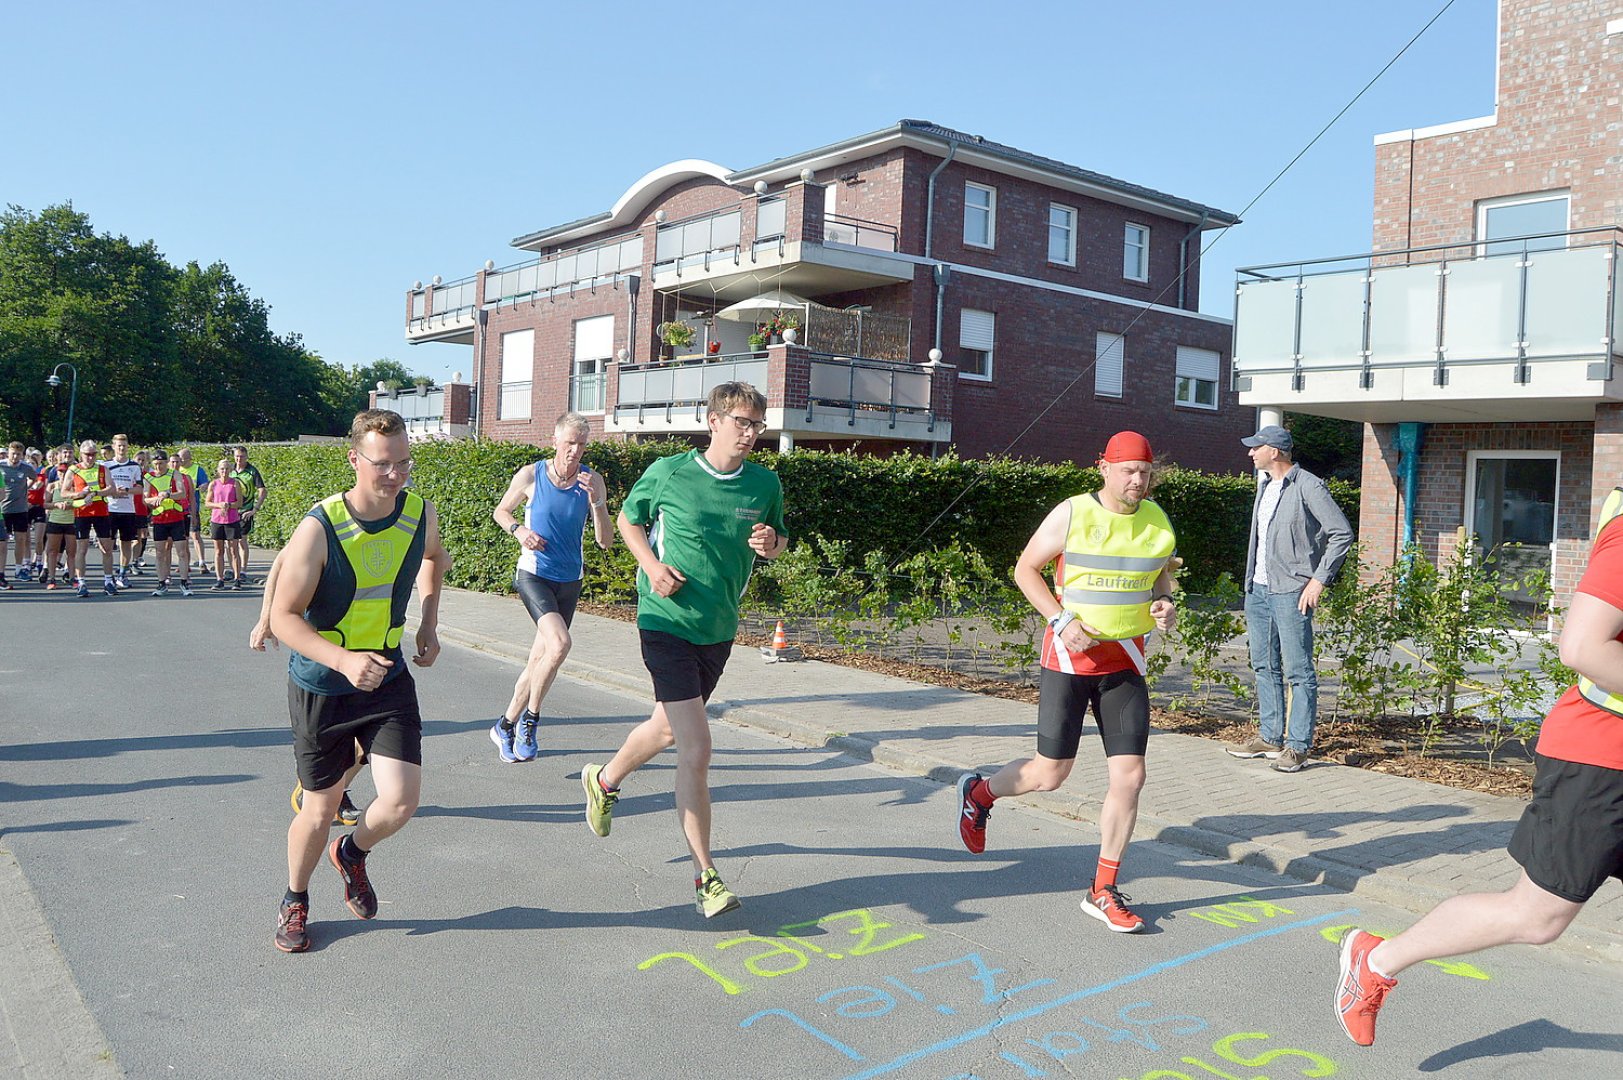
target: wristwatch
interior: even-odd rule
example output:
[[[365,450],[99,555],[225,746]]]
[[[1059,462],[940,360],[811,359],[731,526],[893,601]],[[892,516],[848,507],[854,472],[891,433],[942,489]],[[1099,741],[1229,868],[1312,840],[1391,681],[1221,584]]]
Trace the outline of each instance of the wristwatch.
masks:
[[[510,535],[516,534],[516,530],[521,527],[521,523],[517,520],[515,520],[508,529]]]

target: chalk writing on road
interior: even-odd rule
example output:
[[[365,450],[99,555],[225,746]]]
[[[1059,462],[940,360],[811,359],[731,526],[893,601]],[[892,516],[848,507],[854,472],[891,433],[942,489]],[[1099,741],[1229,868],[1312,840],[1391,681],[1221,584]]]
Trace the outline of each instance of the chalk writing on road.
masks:
[[[1424,962],[1449,974],[1480,981],[1489,981],[1492,977],[1480,968],[1468,962],[1454,959],[1431,959]],[[1324,927],[1319,933],[1325,940],[1339,944],[1345,934],[1354,928],[1352,924]],[[1365,927],[1366,931],[1386,939],[1395,935],[1390,930]]]

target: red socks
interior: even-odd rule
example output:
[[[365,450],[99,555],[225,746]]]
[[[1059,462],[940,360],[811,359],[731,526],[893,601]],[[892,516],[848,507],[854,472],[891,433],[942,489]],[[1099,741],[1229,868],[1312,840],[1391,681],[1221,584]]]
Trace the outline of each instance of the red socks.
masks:
[[[985,778],[981,778],[972,785],[968,793],[968,797],[983,807],[990,808],[997,797],[990,789],[988,782]]]
[[[1098,861],[1093,887],[1094,891],[1101,890],[1107,886],[1116,886],[1120,865],[1119,860],[1110,860],[1101,856]]]

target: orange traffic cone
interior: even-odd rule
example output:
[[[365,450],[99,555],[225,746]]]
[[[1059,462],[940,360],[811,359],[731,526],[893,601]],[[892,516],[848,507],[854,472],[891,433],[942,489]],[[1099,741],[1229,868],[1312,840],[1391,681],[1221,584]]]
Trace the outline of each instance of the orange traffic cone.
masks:
[[[777,621],[772,641],[772,649],[776,651],[786,650],[788,647],[783,621]]]

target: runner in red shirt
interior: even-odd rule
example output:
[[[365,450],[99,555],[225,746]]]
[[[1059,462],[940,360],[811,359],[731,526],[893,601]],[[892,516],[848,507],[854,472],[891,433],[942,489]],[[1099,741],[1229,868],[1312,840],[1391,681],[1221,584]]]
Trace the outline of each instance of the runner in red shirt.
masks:
[[[157,571],[160,581],[152,596],[165,596],[169,590],[171,567],[178,567],[183,597],[191,597],[189,542],[187,538],[192,502],[195,496],[190,479],[184,474],[170,469],[168,455],[160,448],[152,454],[153,469],[145,478],[142,502],[150,512],[152,533],[156,548]],[[178,559],[175,563],[175,546],[178,541]]]
[[[68,488],[74,496],[76,537],[79,541],[75,568],[77,593],[81,598],[90,596],[85,578],[85,566],[90,537],[93,531],[101,548],[104,573],[103,591],[110,596],[116,596],[119,590],[114,580],[114,529],[109,526],[108,495],[115,490],[104,463],[98,460],[96,443],[91,439],[80,443],[80,463],[67,468]]]
[[[1399,972],[1417,963],[1512,943],[1543,944],[1556,940],[1608,878],[1623,878],[1623,696],[1623,595],[1623,523],[1615,518],[1603,524],[1563,625],[1560,640],[1560,660],[1581,675],[1580,685],[1569,688],[1545,718],[1535,750],[1534,793],[1509,842],[1509,855],[1524,868],[1519,880],[1503,893],[1463,895],[1447,900],[1405,932],[1387,940],[1355,928],[1343,940],[1335,1010],[1345,1032],[1360,1046],[1374,1043],[1376,1017]]]

